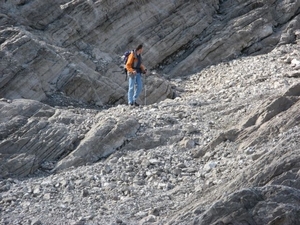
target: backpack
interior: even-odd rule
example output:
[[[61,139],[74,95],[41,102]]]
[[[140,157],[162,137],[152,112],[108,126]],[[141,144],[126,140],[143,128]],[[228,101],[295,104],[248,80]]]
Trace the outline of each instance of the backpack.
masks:
[[[127,73],[126,64],[128,60],[129,55],[135,50],[127,50],[123,55],[122,57],[123,61],[123,65],[124,69],[123,74],[124,72],[126,76],[125,80],[127,80]]]

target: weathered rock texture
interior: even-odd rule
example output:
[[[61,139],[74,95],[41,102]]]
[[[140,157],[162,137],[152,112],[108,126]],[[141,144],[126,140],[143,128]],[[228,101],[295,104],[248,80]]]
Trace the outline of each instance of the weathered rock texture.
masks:
[[[300,111],[300,63],[299,0],[231,1],[127,1],[57,0],[45,2],[34,0],[0,0],[0,203],[0,224],[247,224],[290,225],[299,223]],[[145,63],[151,71],[144,82],[146,84],[139,102],[144,104],[140,107],[130,107],[126,105],[126,94],[127,84],[121,72],[119,54],[141,42],[145,44]]]
[[[30,100],[14,100],[11,102],[1,102],[1,145],[0,149],[1,157],[1,176],[7,177],[15,174],[25,176],[35,171],[45,161],[55,160],[62,155],[74,149],[82,137],[90,128],[92,121],[88,113],[84,117],[71,112],[71,110],[67,111],[57,110],[51,107],[36,101]]]
[[[7,98],[26,98],[38,100],[44,100],[57,91],[62,91],[68,96],[86,102],[101,105],[108,103],[117,104],[126,102],[126,83],[119,67],[120,61],[119,57],[125,50],[134,48],[138,43],[145,43],[145,63],[149,68],[156,69],[168,77],[184,75],[199,71],[206,66],[243,55],[266,53],[279,44],[293,43],[300,29],[299,12],[300,1],[277,1],[273,0],[257,1],[188,1],[130,1],[89,1],[85,0],[75,1],[54,0],[46,3],[37,0],[25,1],[16,0],[12,1],[1,0],[0,13],[1,74],[1,85],[0,95]],[[155,79],[149,78],[148,104],[173,96],[170,84],[162,79]],[[141,100],[144,104],[144,96]]]

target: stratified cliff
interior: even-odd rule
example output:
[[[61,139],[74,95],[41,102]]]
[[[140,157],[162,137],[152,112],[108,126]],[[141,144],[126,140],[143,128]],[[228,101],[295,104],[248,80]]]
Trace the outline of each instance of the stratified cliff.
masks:
[[[50,2],[28,0],[18,0],[6,1],[2,0],[0,8],[1,44],[1,80],[0,93],[2,97],[11,98],[23,98],[39,100],[45,100],[56,92],[63,92],[65,95],[81,101],[99,105],[125,103],[126,82],[119,66],[121,62],[120,57],[124,51],[135,47],[140,43],[144,43],[145,47],[144,59],[147,67],[166,77],[182,76],[199,71],[207,66],[244,55],[266,53],[279,44],[293,43],[300,27],[299,18],[299,1],[277,1],[271,0],[265,1],[160,1],[68,1],[54,0]],[[162,79],[149,78],[151,84],[148,99],[149,104],[173,96],[170,84]]]
[[[0,224],[214,224],[238,224],[298,225],[300,216],[299,165],[300,109],[300,0],[266,0],[178,1],[138,0],[134,1],[58,0],[49,1],[27,0],[0,0]],[[143,77],[144,87],[139,107],[127,106],[127,81],[121,67],[121,56],[126,50],[135,48],[140,43],[144,44],[144,63],[150,72]]]

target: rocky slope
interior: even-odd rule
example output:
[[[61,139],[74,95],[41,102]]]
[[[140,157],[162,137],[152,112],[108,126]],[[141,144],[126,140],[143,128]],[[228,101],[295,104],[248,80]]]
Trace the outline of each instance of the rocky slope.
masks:
[[[0,224],[273,224],[298,224],[300,216],[299,156],[300,88],[299,1],[188,1],[82,1],[58,0],[46,3],[33,0],[1,1],[0,8],[1,101],[0,134]],[[145,94],[139,101],[145,105],[139,107],[129,107],[125,104],[127,84],[123,76],[113,71],[120,71],[118,54],[138,42],[145,42],[145,62],[153,72],[144,81],[146,87]]]
[[[28,223],[34,224],[231,224],[297,224],[299,220],[299,166],[300,135],[299,118],[300,101],[299,64],[290,64],[300,60],[300,44],[282,46],[267,54],[259,56],[242,58],[207,68],[199,73],[172,81],[181,95],[173,100],[165,100],[157,104],[135,108],[121,105],[100,111],[83,109],[55,109],[56,113],[48,120],[60,120],[67,124],[71,122],[61,112],[68,112],[72,118],[75,129],[88,131],[80,148],[67,156],[54,168],[56,172],[51,172],[55,162],[45,162],[33,176],[23,179],[11,178],[1,181],[1,223],[6,224]],[[93,164],[89,163],[77,168],[70,167],[69,161],[79,160],[84,152],[90,157],[96,157],[101,152],[111,153],[107,142],[113,147],[120,145],[115,152]],[[99,153],[84,151],[85,145],[98,145]],[[78,118],[85,118],[90,116],[90,122],[76,126]],[[118,142],[124,131],[128,132],[125,140]],[[103,136],[104,129],[112,130]],[[2,103],[8,105],[14,104],[16,100],[9,103]],[[65,142],[71,135],[66,135]]]

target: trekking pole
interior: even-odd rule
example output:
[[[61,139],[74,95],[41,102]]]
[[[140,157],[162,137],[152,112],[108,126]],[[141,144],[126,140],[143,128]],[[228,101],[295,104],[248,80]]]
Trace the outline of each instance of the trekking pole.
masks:
[[[146,101],[146,93],[147,89],[146,82],[146,74],[144,74],[145,86],[144,84],[145,88],[144,87],[145,91],[144,101],[145,103],[144,104],[145,106],[147,102]]]

